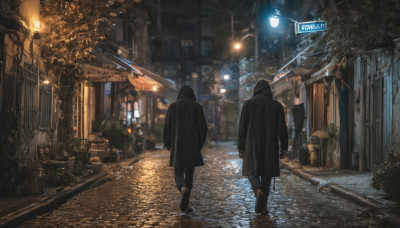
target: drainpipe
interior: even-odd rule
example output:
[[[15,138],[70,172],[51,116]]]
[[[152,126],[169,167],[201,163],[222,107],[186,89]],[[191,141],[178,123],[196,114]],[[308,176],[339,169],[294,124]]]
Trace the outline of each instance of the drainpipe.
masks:
[[[336,100],[337,102],[336,97],[336,91],[337,93],[336,83],[334,79],[333,82],[333,116],[335,127],[337,123],[336,108],[337,103]]]
[[[365,80],[366,80],[365,74],[365,70],[361,75],[361,69],[359,71],[360,75],[361,86],[360,91],[360,95],[361,103],[360,101],[361,107],[361,116],[360,120],[361,124],[361,139],[360,143],[359,164],[359,171],[364,171],[365,169],[365,160],[366,146],[365,148],[366,140],[366,90]],[[360,60],[358,60],[359,67],[361,68],[361,65]]]

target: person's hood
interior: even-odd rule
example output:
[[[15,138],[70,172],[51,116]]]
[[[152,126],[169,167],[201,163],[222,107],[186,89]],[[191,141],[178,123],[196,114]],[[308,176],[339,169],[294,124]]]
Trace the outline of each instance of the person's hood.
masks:
[[[271,98],[273,98],[273,96],[271,88],[269,83],[265,80],[260,80],[256,85],[254,89],[253,97],[259,95],[259,94],[263,94]]]
[[[196,97],[194,91],[190,85],[183,85],[180,90],[177,97],[177,100],[182,99],[190,99],[194,101],[196,101]]]

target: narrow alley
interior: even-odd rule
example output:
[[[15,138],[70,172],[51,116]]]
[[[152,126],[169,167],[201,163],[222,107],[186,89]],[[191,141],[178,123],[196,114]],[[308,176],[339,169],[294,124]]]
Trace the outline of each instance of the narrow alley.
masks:
[[[169,167],[169,152],[165,150],[146,152],[139,162],[116,173],[114,179],[100,186],[88,190],[71,199],[52,212],[39,216],[20,225],[20,227],[144,227],[289,227],[383,227],[379,220],[360,216],[365,209],[328,192],[319,192],[316,187],[300,179],[286,170],[282,169],[281,177],[276,179],[276,191],[271,190],[269,201],[269,215],[263,215],[254,213],[255,200],[247,179],[241,175],[241,161],[238,157],[236,147],[232,144],[224,144],[213,148],[205,148],[203,152],[205,162],[205,166],[196,169],[193,191],[191,197],[190,205],[194,211],[187,214],[180,212],[179,207],[180,196],[173,181],[173,169]]]

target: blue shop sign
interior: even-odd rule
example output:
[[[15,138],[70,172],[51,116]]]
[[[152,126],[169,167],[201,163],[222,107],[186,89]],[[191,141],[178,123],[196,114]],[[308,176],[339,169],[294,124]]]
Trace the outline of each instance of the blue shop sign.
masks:
[[[309,22],[300,22],[296,24],[296,33],[308,33],[312,32],[325,31],[326,27],[326,22],[324,21],[313,21]]]

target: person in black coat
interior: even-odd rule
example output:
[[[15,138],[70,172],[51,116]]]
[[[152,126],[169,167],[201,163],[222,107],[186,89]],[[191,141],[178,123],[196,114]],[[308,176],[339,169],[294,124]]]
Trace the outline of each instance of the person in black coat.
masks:
[[[181,211],[191,211],[188,207],[190,194],[193,182],[194,167],[200,166],[204,165],[201,150],[206,141],[207,129],[207,124],[202,106],[196,102],[196,98],[193,89],[188,85],[183,85],[178,94],[176,101],[169,106],[165,119],[163,137],[164,141],[164,145],[170,152],[170,166],[174,166],[174,174],[176,185],[181,194],[181,198],[180,207]]]
[[[285,157],[288,149],[288,135],[283,107],[279,102],[273,99],[273,95],[269,84],[266,80],[261,80],[255,85],[253,97],[245,102],[242,109],[240,117],[238,133],[238,145],[239,157],[243,159],[242,175],[248,177],[256,198],[256,205],[255,210],[257,213],[268,212],[267,208],[268,196],[270,191],[271,179],[280,175],[279,160]],[[280,141],[281,154],[279,154],[279,143]]]

